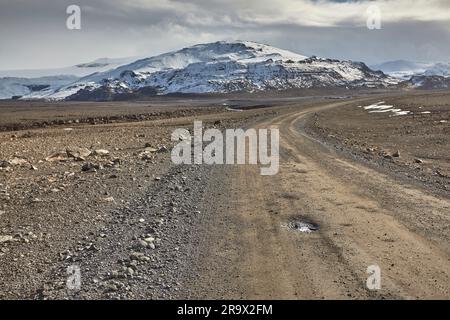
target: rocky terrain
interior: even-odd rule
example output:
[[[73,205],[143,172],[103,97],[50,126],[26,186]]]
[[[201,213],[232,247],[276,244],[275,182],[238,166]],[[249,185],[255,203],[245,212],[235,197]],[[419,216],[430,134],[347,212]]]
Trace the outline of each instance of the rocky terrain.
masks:
[[[49,122],[45,127],[23,131],[7,131],[0,134],[1,147],[0,152],[0,267],[1,298],[45,299],[50,298],[175,298],[181,286],[180,270],[187,267],[187,262],[195,245],[191,236],[197,220],[202,220],[200,202],[207,194],[209,167],[194,167],[172,166],[170,160],[170,149],[175,142],[170,141],[170,134],[177,127],[191,127],[194,119],[202,118],[209,126],[230,127],[256,117],[264,116],[264,112],[251,112],[244,117],[221,107],[185,108],[181,111],[176,108],[161,115],[157,113],[149,119],[122,119],[122,123],[95,124],[65,120],[65,125],[53,125]],[[82,271],[82,291],[72,292],[67,290],[67,266],[80,266]]]
[[[450,191],[450,151],[448,147],[450,143],[450,109],[449,105],[450,95],[446,92],[441,92],[430,94],[418,93],[411,95],[374,100],[366,104],[355,103],[343,108],[328,111],[313,115],[305,125],[309,133],[351,156],[385,169],[391,172],[397,172],[400,176],[408,177],[413,181],[419,181],[426,183],[429,187],[448,195]],[[381,101],[387,107],[391,107],[395,110],[401,110],[394,114],[387,109],[365,109],[364,107]]]
[[[0,141],[0,299],[209,299],[213,298],[244,299],[393,299],[448,298],[450,290],[449,229],[450,223],[448,131],[448,93],[410,94],[381,93],[377,95],[352,92],[345,96],[286,97],[278,96],[181,99],[129,103],[121,102],[99,104],[10,102],[0,105],[2,112]],[[280,170],[276,176],[261,176],[257,165],[172,165],[169,152],[176,142],[170,140],[171,131],[180,127],[192,130],[193,120],[202,120],[205,126],[219,129],[240,127],[263,128],[276,127],[280,129]],[[375,264],[382,269],[382,289],[373,292],[366,287],[367,267]],[[73,288],[73,268],[80,270],[81,286]]]

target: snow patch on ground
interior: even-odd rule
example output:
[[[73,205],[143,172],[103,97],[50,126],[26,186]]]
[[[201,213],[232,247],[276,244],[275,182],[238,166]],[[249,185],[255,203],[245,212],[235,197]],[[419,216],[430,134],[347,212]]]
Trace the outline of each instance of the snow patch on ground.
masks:
[[[363,106],[364,110],[370,110],[369,113],[386,113],[388,112],[393,113],[393,116],[401,116],[411,114],[412,112],[407,110],[403,110],[398,108],[394,108],[394,106],[392,105],[386,105],[384,101],[382,101],[377,103],[366,106]]]

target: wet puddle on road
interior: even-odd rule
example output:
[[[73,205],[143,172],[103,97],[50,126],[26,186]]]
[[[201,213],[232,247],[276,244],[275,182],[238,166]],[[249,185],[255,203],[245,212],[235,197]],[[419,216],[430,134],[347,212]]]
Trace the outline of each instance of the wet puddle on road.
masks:
[[[319,230],[319,225],[315,223],[298,219],[299,220],[292,220],[287,223],[283,224],[282,226],[292,231],[306,233],[311,233]]]

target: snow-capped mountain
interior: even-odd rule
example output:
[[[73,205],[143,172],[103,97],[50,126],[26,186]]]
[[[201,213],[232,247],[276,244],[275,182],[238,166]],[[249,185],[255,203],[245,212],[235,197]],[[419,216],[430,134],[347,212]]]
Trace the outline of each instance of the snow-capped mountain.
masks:
[[[105,72],[101,72],[84,77],[51,93],[45,92],[40,98],[54,99],[108,100],[118,95],[138,93],[155,94],[186,93],[221,93],[241,91],[278,90],[293,88],[332,87],[374,87],[387,86],[398,82],[380,72],[372,71],[362,62],[342,61],[310,57],[258,43],[246,41],[231,42],[221,41],[213,43],[197,45],[157,56],[138,60]]]
[[[396,78],[403,79],[401,87],[405,87],[417,89],[446,89],[450,88],[450,63],[432,63],[418,62],[402,60],[392,61],[371,67],[376,70],[380,70],[389,75]]]
[[[28,99],[39,98],[43,96],[52,94],[58,89],[64,86],[77,81],[81,77],[113,69],[136,60],[136,58],[120,58],[114,59],[106,58],[102,58],[91,62],[79,64],[71,67],[50,69],[18,70],[14,70],[0,71],[0,99],[6,99],[22,97],[27,97]]]
[[[103,72],[116,68],[122,65],[128,64],[138,59],[137,57],[128,57],[126,58],[102,58],[86,63],[82,63],[72,66],[62,68],[44,69],[15,70],[0,70],[0,77],[30,78],[36,78],[56,76],[67,75],[78,77],[83,77],[94,73]]]
[[[434,64],[428,68],[427,68],[423,74],[423,75],[428,76],[435,76],[450,77],[450,63],[438,63]]]
[[[24,79],[0,78],[0,98],[9,98],[22,95],[22,99],[81,100],[105,100],[142,95],[150,95],[178,93],[222,93],[242,91],[283,90],[292,88],[343,87],[351,88],[362,87],[385,87],[400,82],[379,71],[373,71],[362,62],[342,61],[314,57],[309,57],[263,44],[247,41],[219,42],[197,45],[172,52],[123,64],[124,60],[101,59],[62,70],[58,69],[45,72],[59,72],[67,74],[86,75],[78,79],[71,76]]]
[[[432,63],[401,60],[391,61],[387,62],[377,65],[370,67],[375,70],[380,70],[389,75],[398,78],[406,80],[410,79],[414,76],[439,76],[446,77],[450,76],[450,63]]]
[[[421,74],[427,70],[427,69],[433,65],[430,63],[418,62],[403,60],[397,60],[395,61],[391,61],[387,62],[377,65],[371,66],[372,69],[377,70],[383,71],[384,73],[397,78],[408,80],[414,75]]]
[[[8,99],[26,96],[30,98],[40,98],[42,95],[51,94],[61,87],[78,80],[78,78],[74,76],[51,76],[49,77],[30,78],[32,79],[24,78],[10,77],[0,78],[0,99]]]
[[[435,89],[450,89],[450,77],[446,77],[434,75],[417,75],[419,76],[414,76],[403,84],[411,88],[428,90]]]

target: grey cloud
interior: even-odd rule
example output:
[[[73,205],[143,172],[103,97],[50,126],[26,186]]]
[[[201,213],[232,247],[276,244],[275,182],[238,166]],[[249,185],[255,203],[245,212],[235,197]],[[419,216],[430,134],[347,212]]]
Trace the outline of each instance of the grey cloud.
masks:
[[[205,0],[126,0],[57,1],[45,0],[20,0],[12,1],[0,0],[0,69],[43,68],[65,66],[102,57],[139,56],[152,55],[198,43],[221,40],[245,39],[263,42],[308,55],[358,60],[374,63],[394,59],[437,60],[450,60],[450,18],[449,1],[430,0],[435,7],[431,6],[429,1],[415,1],[401,12],[397,7],[407,0],[389,1],[373,1],[369,3],[378,3],[383,10],[383,30],[368,30],[364,25],[364,8],[369,2],[365,1],[337,4],[330,1],[270,0]],[[82,30],[70,31],[65,28],[66,15],[65,10],[69,4],[79,4],[82,9]],[[342,11],[331,12],[335,5],[339,5]]]

